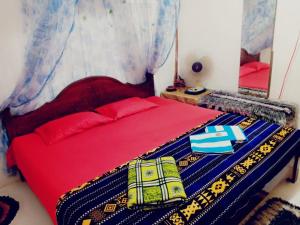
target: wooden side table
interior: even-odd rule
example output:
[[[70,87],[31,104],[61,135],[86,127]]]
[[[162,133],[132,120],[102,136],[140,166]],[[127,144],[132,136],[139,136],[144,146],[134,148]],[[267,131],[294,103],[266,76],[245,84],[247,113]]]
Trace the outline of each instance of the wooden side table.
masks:
[[[200,103],[201,97],[202,97],[210,93],[210,91],[208,90],[205,92],[197,95],[193,95],[187,94],[184,93],[187,88],[187,87],[183,88],[177,88],[177,90],[173,92],[163,91],[160,96],[164,98],[171,99],[186,103],[188,104],[197,105]]]

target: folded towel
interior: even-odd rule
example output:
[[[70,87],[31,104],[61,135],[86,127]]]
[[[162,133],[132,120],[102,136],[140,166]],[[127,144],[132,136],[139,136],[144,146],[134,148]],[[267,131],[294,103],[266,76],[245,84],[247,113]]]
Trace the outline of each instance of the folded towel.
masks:
[[[248,140],[242,129],[238,126],[208,126],[205,128],[205,132],[207,133],[214,132],[222,132],[224,131],[228,133],[228,140],[241,142],[246,141]]]
[[[217,154],[224,153],[233,153],[234,150],[232,146],[231,142],[228,138],[228,133],[226,132],[216,132],[212,133],[206,133],[194,135],[191,135],[190,138],[191,147],[193,152],[206,153],[213,153]]]
[[[127,207],[131,209],[140,209],[147,210],[168,207],[183,201],[187,197],[179,174],[177,168],[176,163],[173,157],[162,157],[157,159],[145,160],[138,159],[130,162],[128,168],[128,198]]]

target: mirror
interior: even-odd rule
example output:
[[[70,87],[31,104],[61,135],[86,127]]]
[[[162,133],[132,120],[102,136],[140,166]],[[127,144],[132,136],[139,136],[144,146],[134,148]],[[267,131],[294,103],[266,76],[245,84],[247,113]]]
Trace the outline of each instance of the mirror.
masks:
[[[277,0],[244,0],[242,28],[242,37],[240,65],[239,84],[239,93],[253,95],[253,96],[267,98],[269,93],[272,59],[272,52],[275,20]]]

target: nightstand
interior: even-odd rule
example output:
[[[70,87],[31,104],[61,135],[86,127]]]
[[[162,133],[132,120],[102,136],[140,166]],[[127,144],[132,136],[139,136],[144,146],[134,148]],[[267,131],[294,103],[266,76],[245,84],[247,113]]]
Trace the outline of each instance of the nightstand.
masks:
[[[186,103],[188,104],[197,105],[199,104],[202,97],[210,93],[210,92],[208,89],[206,92],[196,95],[192,95],[186,94],[184,93],[187,88],[187,87],[183,88],[177,88],[177,90],[173,92],[163,91],[160,96],[164,98],[171,99]]]

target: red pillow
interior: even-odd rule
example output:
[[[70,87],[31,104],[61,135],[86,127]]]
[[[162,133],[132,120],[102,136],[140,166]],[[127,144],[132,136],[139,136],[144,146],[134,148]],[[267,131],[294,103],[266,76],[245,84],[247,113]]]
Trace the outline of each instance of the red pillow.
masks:
[[[35,129],[35,133],[37,133],[43,140],[47,144],[52,144],[57,142],[65,138],[81,132],[85,130],[89,129],[98,125],[110,122],[113,119],[91,112],[82,112],[78,113],[72,114],[49,122]]]
[[[96,108],[96,111],[101,114],[112,118],[116,120],[133,114],[153,108],[159,106],[156,104],[141,98],[135,97],[132,98],[130,98],[112,103]]]

